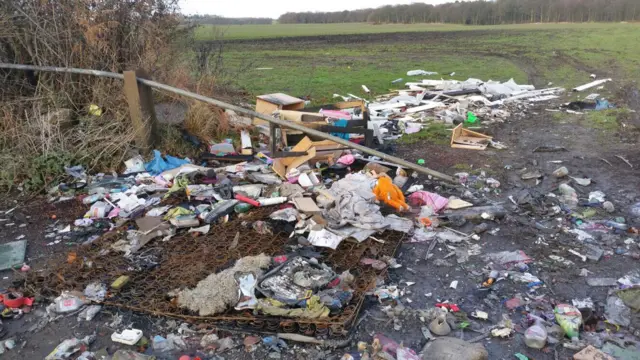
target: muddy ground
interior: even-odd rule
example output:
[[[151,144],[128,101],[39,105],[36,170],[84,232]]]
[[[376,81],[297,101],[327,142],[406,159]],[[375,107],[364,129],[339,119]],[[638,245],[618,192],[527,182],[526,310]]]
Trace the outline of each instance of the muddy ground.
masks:
[[[636,249],[627,246],[626,254],[607,253],[599,262],[588,261],[584,263],[566,250],[575,246],[574,235],[542,231],[535,226],[536,220],[550,227],[554,226],[555,217],[543,219],[532,210],[514,206],[508,198],[524,189],[543,195],[556,190],[561,181],[549,175],[560,166],[567,166],[570,176],[591,178],[593,182],[589,187],[574,186],[582,200],[590,191],[601,190],[616,207],[614,214],[597,213],[599,217],[608,218],[623,216],[629,223],[640,226],[640,219],[633,218],[628,211],[629,207],[640,200],[638,184],[640,153],[637,146],[638,134],[635,130],[636,115],[621,119],[618,131],[596,129],[581,115],[557,116],[543,109],[557,105],[546,104],[516,115],[508,122],[491,125],[484,130],[509,147],[505,150],[489,149],[485,151],[451,149],[448,145],[434,144],[425,141],[410,145],[398,145],[395,155],[411,161],[425,159],[428,167],[448,174],[483,171],[501,182],[500,192],[478,197],[475,205],[501,203],[510,211],[505,220],[489,222],[489,229],[501,229],[494,235],[485,232],[478,242],[483,254],[506,250],[521,250],[534,259],[529,271],[544,281],[545,286],[528,295],[526,285],[507,280],[494,286],[491,301],[485,301],[486,294],[478,294],[477,289],[483,278],[481,271],[486,264],[481,255],[472,257],[465,263],[457,265],[455,257],[448,259],[454,266],[448,267],[434,265],[434,260],[443,258],[449,251],[445,246],[437,245],[428,261],[424,259],[428,243],[404,243],[396,254],[402,268],[388,271],[387,283],[400,285],[406,292],[400,299],[406,310],[398,316],[400,329],[394,329],[394,321],[384,313],[374,297],[367,299],[360,315],[365,318],[354,331],[351,344],[346,348],[324,352],[315,347],[307,346],[297,348],[295,354],[287,353],[286,358],[307,359],[337,359],[346,352],[356,352],[356,341],[370,342],[374,333],[381,333],[419,352],[426,341],[422,334],[419,310],[432,309],[434,302],[447,300],[457,304],[466,312],[482,310],[489,312],[489,321],[471,321],[472,325],[462,333],[458,330],[452,335],[466,339],[474,338],[499,321],[504,313],[514,321],[517,332],[508,339],[484,338],[480,342],[489,350],[489,359],[514,359],[513,354],[519,352],[537,360],[568,359],[575,352],[560,345],[549,345],[545,352],[526,348],[521,334],[524,329],[523,309],[509,310],[502,303],[519,293],[526,297],[540,296],[540,308],[577,298],[591,297],[596,304],[605,303],[608,287],[587,287],[584,277],[579,276],[580,270],[586,267],[596,277],[619,277],[639,266],[639,260],[628,255]],[[5,331],[3,339],[16,338],[19,346],[1,356],[8,359],[42,359],[62,340],[75,336],[82,337],[96,330],[99,338],[90,349],[95,350],[106,347],[111,351],[118,348],[109,338],[113,330],[109,325],[117,313],[123,315],[122,323],[142,329],[150,339],[154,334],[175,332],[178,324],[166,319],[134,314],[107,307],[91,322],[77,322],[74,316],[59,320],[34,333],[28,330],[39,320],[43,307],[38,306],[20,319],[3,320]],[[51,246],[45,245],[52,240],[43,238],[48,228],[57,222],[68,223],[81,216],[85,209],[79,204],[52,205],[40,198],[24,200],[21,196],[7,196],[0,203],[1,212],[17,206],[10,216],[0,216],[12,220],[0,223],[0,243],[12,242],[20,235],[25,235],[28,242],[26,262],[36,271],[45,267],[50,260],[62,261],[77,244],[64,242]],[[241,348],[219,355],[227,359],[265,358],[269,352],[261,347],[253,353],[245,353]],[[461,195],[426,179],[420,179],[426,190],[446,195]],[[540,184],[519,178],[522,168],[540,171],[544,176]],[[638,110],[637,91],[622,92],[617,100]],[[0,287],[5,288],[22,275],[15,271],[4,271],[0,276]],[[543,145],[564,147],[568,151],[534,154],[533,149]],[[573,260],[574,265],[564,266],[549,260],[551,253]],[[455,229],[469,234],[475,224],[468,223]],[[452,290],[449,285],[454,279],[459,281],[457,288]],[[621,242],[627,237],[621,237],[614,247],[625,247]],[[629,160],[631,167],[615,156],[621,156]],[[232,334],[240,345],[242,341],[240,334]],[[394,36],[420,36],[414,33]],[[610,93],[616,93],[619,89],[609,88]],[[640,328],[636,318],[632,326]],[[416,282],[408,287],[404,282]],[[549,161],[562,161],[561,165]],[[6,226],[10,221],[16,225]]]

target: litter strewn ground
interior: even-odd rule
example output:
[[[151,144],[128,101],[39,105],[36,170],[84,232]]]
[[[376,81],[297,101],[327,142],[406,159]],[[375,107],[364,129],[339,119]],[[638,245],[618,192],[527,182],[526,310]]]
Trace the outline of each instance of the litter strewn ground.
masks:
[[[399,145],[395,155],[414,162],[423,159],[426,165],[455,177],[455,184],[426,178],[376,158],[302,136],[277,149],[290,152],[298,143],[306,154],[273,159],[253,134],[255,160],[230,160],[249,149],[241,144],[214,145],[216,160],[204,163],[155,154],[150,162],[134,158],[119,176],[87,174],[81,168],[69,168],[67,181],[52,188],[39,215],[24,203],[3,207],[0,218],[15,242],[22,225],[37,221],[49,223],[41,237],[26,231],[28,246],[59,253],[46,264],[28,253],[22,265],[13,260],[15,284],[6,282],[5,304],[12,304],[5,322],[11,339],[27,339],[26,331],[45,332],[80,316],[82,334],[59,336],[46,350],[73,354],[124,351],[160,356],[234,357],[247,350],[258,356],[293,358],[301,350],[312,358],[363,357],[405,359],[445,359],[452,354],[469,359],[518,358],[550,359],[571,357],[578,352],[604,354],[625,359],[638,349],[637,287],[640,281],[632,266],[640,259],[638,232],[637,156],[628,151],[600,151],[605,145],[588,141],[584,129],[569,133],[572,124],[554,124],[542,116],[544,109],[563,105],[561,89],[539,90],[512,82],[498,83],[470,79],[464,83],[444,80],[420,81],[397,94],[401,99],[382,98],[343,108],[311,113],[320,124],[339,127],[364,118],[357,110],[367,106],[378,149],[434,121],[465,127],[481,127],[479,134],[492,134],[483,151],[427,143],[420,146]],[[98,324],[109,337],[93,339],[91,324]],[[335,132],[352,141],[365,141],[365,135]],[[19,346],[34,354],[39,351],[28,342]],[[31,323],[28,330],[15,330],[23,320]],[[145,321],[145,314],[161,316],[161,321]],[[544,126],[556,126],[554,133],[539,130]],[[533,152],[543,146],[551,151]]]

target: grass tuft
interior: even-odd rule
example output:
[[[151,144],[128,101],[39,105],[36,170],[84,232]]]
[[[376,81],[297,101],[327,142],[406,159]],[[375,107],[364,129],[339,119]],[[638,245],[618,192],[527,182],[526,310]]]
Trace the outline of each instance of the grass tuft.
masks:
[[[420,142],[425,141],[429,142],[433,144],[444,145],[450,142],[451,133],[446,125],[442,124],[432,124],[427,127],[423,129],[416,133],[410,134],[405,135],[398,140],[399,143],[404,144],[414,144]]]
[[[614,132],[618,130],[622,121],[628,118],[630,113],[628,109],[624,108],[619,108],[617,109],[612,109],[597,111],[590,111],[585,114],[586,120],[587,125],[593,128],[602,130],[606,132]]]

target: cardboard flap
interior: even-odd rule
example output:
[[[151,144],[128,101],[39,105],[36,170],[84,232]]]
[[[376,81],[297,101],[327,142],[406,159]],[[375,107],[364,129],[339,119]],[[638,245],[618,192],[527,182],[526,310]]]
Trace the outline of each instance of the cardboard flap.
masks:
[[[461,123],[455,129],[454,127],[452,134],[450,143],[452,148],[459,148],[477,150],[485,150],[492,137],[487,135],[476,132],[463,128]]]
[[[273,169],[277,174],[283,178],[286,178],[286,175],[290,170],[298,167],[315,157],[316,157],[316,150],[313,146],[313,142],[307,137],[304,138],[290,150],[293,152],[307,152],[306,156],[293,157],[279,158],[274,160],[273,165]]]

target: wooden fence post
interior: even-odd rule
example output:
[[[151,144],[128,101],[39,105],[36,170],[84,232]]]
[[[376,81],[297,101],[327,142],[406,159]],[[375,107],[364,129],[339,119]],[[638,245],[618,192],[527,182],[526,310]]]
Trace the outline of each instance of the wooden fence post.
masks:
[[[154,107],[152,89],[144,84],[138,83],[136,77],[149,79],[148,74],[141,70],[134,71],[124,71],[124,92],[128,103],[132,123],[135,134],[135,144],[145,153],[149,152],[155,144],[158,138],[157,131],[157,120]]]

